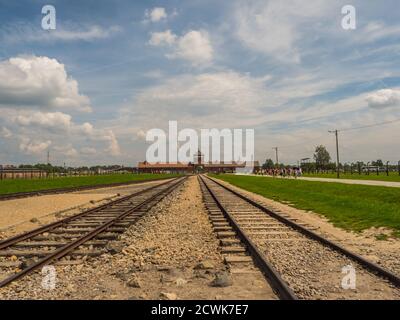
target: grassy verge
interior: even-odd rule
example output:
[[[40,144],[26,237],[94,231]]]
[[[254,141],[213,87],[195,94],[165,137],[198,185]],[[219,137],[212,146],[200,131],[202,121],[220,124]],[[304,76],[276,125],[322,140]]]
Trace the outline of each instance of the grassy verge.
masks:
[[[133,181],[138,181],[163,178],[168,177],[173,177],[178,176],[171,174],[114,174],[110,175],[87,176],[75,177],[62,177],[50,179],[31,179],[27,180],[9,179],[0,181],[0,194],[7,194],[21,192],[27,192],[40,190],[64,188],[83,186],[94,186],[102,184],[121,183]]]
[[[400,176],[398,173],[390,172],[389,176],[386,175],[386,173],[381,173],[378,175],[372,171],[369,175],[354,173],[353,175],[348,173],[344,174],[340,174],[340,179],[345,179],[366,180],[386,181],[395,182],[400,182]],[[304,177],[327,178],[332,178],[336,179],[336,173],[328,173],[326,174],[303,174]]]
[[[400,237],[400,189],[387,187],[358,185],[350,185],[338,183],[330,183],[309,181],[277,179],[264,177],[250,176],[220,175],[214,176],[215,177],[247,190],[277,201],[281,201],[289,202],[291,206],[301,209],[312,211],[325,216],[335,225],[348,230],[359,231],[373,227],[383,227],[392,228],[394,236]]]

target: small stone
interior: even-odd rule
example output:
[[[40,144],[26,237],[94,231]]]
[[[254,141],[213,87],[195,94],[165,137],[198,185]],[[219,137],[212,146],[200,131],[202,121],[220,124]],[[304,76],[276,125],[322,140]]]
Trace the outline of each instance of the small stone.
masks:
[[[166,266],[160,266],[156,268],[158,272],[159,271],[168,271],[173,268]]]
[[[211,286],[216,287],[227,287],[232,285],[232,281],[230,275],[226,272],[216,273],[214,280],[211,282]]]
[[[23,269],[27,268],[28,267],[36,262],[34,259],[30,258],[28,259],[27,259],[21,263],[20,267]]]
[[[75,292],[76,291],[74,285],[70,284],[68,284],[66,288],[67,291],[71,292]]]
[[[188,281],[182,278],[178,278],[175,280],[175,284],[178,286],[182,286],[186,284],[187,282]]]
[[[76,270],[77,272],[81,272],[83,268],[83,265],[81,264],[79,265],[77,265]]]
[[[128,274],[127,274],[123,272],[119,272],[115,273],[115,276],[120,279],[127,282],[129,279],[129,278]]]
[[[33,218],[29,220],[31,221],[29,222],[33,223],[37,223],[40,221],[36,218]]]
[[[127,281],[127,285],[131,287],[137,288],[141,288],[141,284],[139,279],[138,278],[136,274],[133,274],[129,280]]]
[[[177,300],[177,295],[174,293],[165,292],[161,292],[160,294],[160,298],[163,300]]]
[[[214,268],[214,264],[210,261],[208,260],[204,260],[206,261],[203,261],[199,263],[195,266],[195,269],[212,269]]]
[[[173,268],[169,268],[168,271],[168,273],[169,275],[174,277],[178,277],[182,275],[182,273],[179,269],[175,268],[171,267]]]
[[[110,254],[117,254],[122,252],[124,248],[124,245],[120,243],[116,242],[111,242],[107,244],[106,248]]]

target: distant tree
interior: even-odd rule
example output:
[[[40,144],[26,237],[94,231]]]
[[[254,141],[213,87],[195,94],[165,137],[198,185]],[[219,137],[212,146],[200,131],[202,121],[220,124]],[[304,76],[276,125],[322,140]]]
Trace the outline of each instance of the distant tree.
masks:
[[[270,169],[274,168],[274,163],[272,159],[266,159],[265,163],[262,165],[262,169]]]
[[[303,162],[305,163],[301,163],[301,167],[304,172],[313,172],[316,168],[315,163],[313,162]]]
[[[376,166],[380,167],[384,166],[383,161],[380,159],[379,159],[375,161],[372,161],[372,166]]]
[[[329,163],[331,159],[330,155],[325,146],[321,145],[316,147],[314,155],[314,159],[316,163],[316,167],[319,169],[323,169],[328,166]]]

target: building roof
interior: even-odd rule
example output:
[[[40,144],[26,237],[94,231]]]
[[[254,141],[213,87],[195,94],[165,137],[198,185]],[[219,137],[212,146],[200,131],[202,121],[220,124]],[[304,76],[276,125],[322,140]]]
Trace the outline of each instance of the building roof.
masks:
[[[208,167],[213,168],[211,167],[215,167],[234,168],[232,167],[239,168],[243,168],[247,166],[259,167],[259,162],[257,161],[253,161],[255,162],[246,162],[236,163],[238,162],[226,163],[222,162],[218,163],[210,163],[212,162],[201,164],[205,166],[203,167]]]
[[[189,162],[188,164],[182,163],[150,163],[146,161],[142,162],[139,162],[138,164],[138,168],[140,169],[149,168],[153,169],[157,168],[162,169],[170,169],[174,168],[187,169],[191,168],[192,165]]]
[[[149,169],[189,169],[196,165],[192,163],[183,163],[179,162],[175,163],[150,163],[146,161],[142,162],[138,162],[138,169],[144,169],[148,168]],[[208,162],[210,163],[205,163],[199,164],[207,168],[243,168],[250,165],[251,166],[249,162],[239,163],[214,163]],[[251,163],[255,167],[259,166],[259,161],[255,161]]]

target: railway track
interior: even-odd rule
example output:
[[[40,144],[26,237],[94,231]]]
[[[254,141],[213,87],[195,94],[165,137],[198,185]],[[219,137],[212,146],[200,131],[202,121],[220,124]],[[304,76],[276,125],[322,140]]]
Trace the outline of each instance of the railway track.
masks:
[[[80,191],[87,190],[93,190],[103,188],[123,186],[148,182],[163,181],[161,180],[172,179],[168,177],[163,178],[143,180],[140,180],[127,182],[117,183],[104,184],[85,186],[73,187],[52,189],[38,190],[37,191],[25,192],[6,194],[0,194],[0,201],[4,201],[8,200],[24,198],[38,196],[53,194],[67,193]]]
[[[92,256],[98,256],[108,251],[107,246],[108,242],[115,239],[149,210],[177,187],[185,181],[186,177],[178,177],[123,197],[106,204],[64,219],[16,236],[0,242],[0,260],[1,274],[7,274],[6,278],[0,279],[0,287],[5,286],[18,279],[40,268],[64,257],[72,260]]]
[[[247,263],[252,260],[259,267],[274,290],[281,299],[400,299],[400,280],[399,276],[368,260],[323,237],[282,213],[275,212],[260,202],[252,199],[212,178],[201,175],[199,179],[205,203],[215,230],[221,241],[222,251],[228,264]],[[342,268],[355,270],[355,288],[349,287],[345,290],[341,286],[343,279],[346,275]]]

